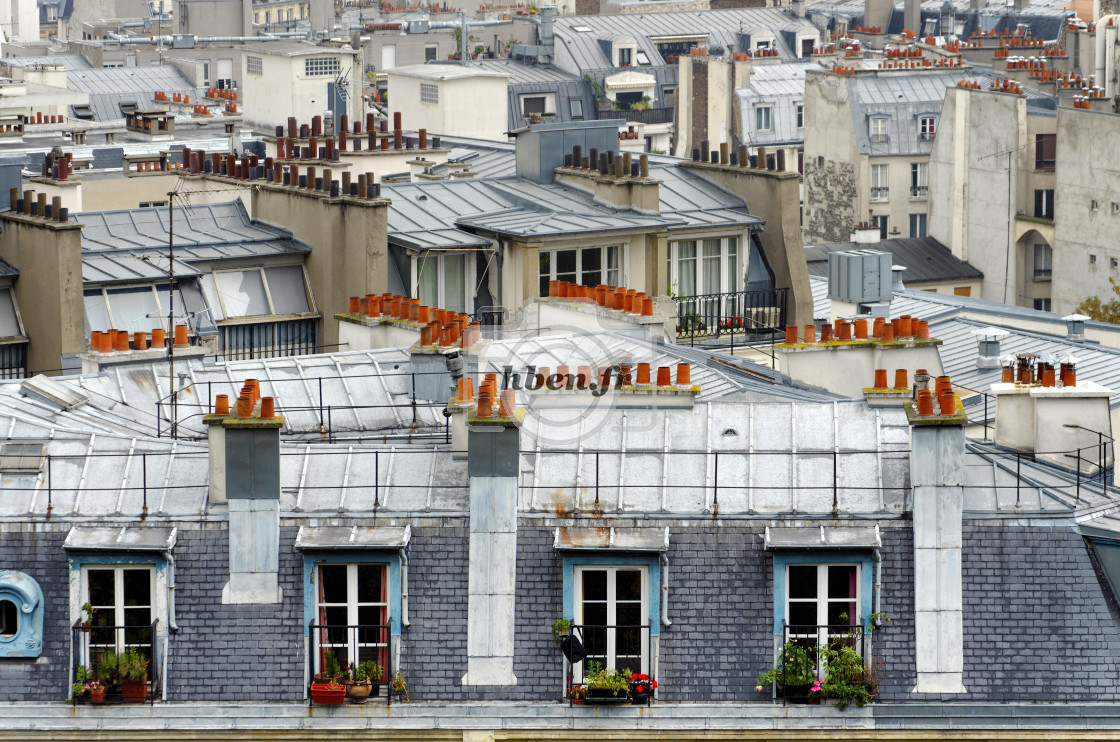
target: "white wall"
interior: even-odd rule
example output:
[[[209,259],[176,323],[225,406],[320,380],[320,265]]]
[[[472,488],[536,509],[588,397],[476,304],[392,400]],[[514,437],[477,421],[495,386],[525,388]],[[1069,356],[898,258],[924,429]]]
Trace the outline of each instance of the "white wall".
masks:
[[[389,98],[393,110],[402,112],[402,123],[407,130],[426,128],[430,134],[451,134],[462,137],[507,141],[508,120],[507,115],[508,104],[507,83],[505,76],[481,75],[441,80],[394,73],[391,69],[388,73]],[[420,84],[436,85],[438,89],[438,103],[420,101]]]
[[[289,57],[246,50],[240,72],[242,104],[246,121],[270,129],[278,125],[285,125],[289,116],[295,116],[300,123],[310,123],[313,116],[322,115],[329,108],[328,84],[335,79],[334,75],[322,75],[309,77],[305,75],[305,61],[309,56]],[[350,70],[349,113],[351,120],[356,120],[363,111],[362,99],[361,56],[352,52],[324,48],[313,56],[331,56],[339,58],[341,71]],[[263,75],[247,74],[247,59],[251,56],[261,58]]]

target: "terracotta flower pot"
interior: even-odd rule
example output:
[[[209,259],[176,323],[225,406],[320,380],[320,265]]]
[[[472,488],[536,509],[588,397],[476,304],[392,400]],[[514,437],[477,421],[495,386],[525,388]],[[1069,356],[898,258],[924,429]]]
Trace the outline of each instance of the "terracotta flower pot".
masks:
[[[107,689],[104,685],[98,688],[90,688],[90,699],[92,704],[100,704],[104,703]]]
[[[346,687],[347,693],[347,697],[352,701],[356,703],[364,703],[370,697],[372,689],[372,683],[368,680],[364,681],[358,682],[357,681],[348,683]]]

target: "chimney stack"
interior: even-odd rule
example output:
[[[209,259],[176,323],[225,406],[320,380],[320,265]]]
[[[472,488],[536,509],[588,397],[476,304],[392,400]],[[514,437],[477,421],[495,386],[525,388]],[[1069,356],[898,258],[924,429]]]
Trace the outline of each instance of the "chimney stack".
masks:
[[[1085,321],[1092,319],[1088,316],[1077,314],[1072,314],[1061,318],[1066,322],[1067,328],[1067,339],[1074,342],[1084,342],[1085,338]]]

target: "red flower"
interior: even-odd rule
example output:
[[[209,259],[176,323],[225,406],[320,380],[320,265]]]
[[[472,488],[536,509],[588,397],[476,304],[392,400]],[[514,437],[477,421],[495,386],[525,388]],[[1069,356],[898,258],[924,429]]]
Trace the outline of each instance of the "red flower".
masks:
[[[643,692],[643,690],[644,690],[642,685],[638,685],[635,690],[639,693]]]
[[[650,682],[652,688],[656,688],[658,687],[657,680],[656,682],[655,680]]]

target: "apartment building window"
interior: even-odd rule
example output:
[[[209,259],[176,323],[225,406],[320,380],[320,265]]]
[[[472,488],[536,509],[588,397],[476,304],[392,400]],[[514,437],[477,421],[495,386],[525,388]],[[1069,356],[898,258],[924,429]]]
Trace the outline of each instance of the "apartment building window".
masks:
[[[263,59],[260,57],[250,55],[246,57],[246,69],[248,74],[257,75],[263,75]]]
[[[784,617],[791,637],[823,641],[830,635],[844,633],[846,626],[860,625],[866,617],[861,616],[860,563],[789,563],[785,564],[784,584],[785,606]]]
[[[873,222],[875,226],[879,227],[880,233],[880,239],[888,239],[888,229],[889,217],[885,215],[878,215],[873,217]]]
[[[1034,192],[1034,216],[1039,218],[1050,219],[1054,218],[1054,189],[1036,189]]]
[[[574,98],[569,99],[571,118],[577,120],[583,118],[583,112],[582,99]]]
[[[42,467],[44,444],[27,444],[5,443],[0,446],[0,472],[38,472]]]
[[[1040,170],[1052,170],[1055,168],[1056,154],[1056,134],[1037,134],[1035,138],[1035,169]]]
[[[323,56],[305,58],[305,76],[334,76],[339,74],[341,66],[339,57]]]
[[[439,92],[437,85],[432,84],[420,83],[420,101],[424,103],[438,104],[439,100],[438,92]]]
[[[932,142],[935,137],[937,122],[937,118],[933,116],[921,116],[919,122],[919,137],[921,141]]]
[[[438,57],[438,45],[434,44],[425,45],[425,62],[429,62],[436,61]]]
[[[795,108],[796,128],[804,128],[804,103],[796,103]]]
[[[615,246],[554,250],[540,250],[539,255],[539,284],[540,296],[548,296],[548,281],[557,280],[571,282],[593,287],[602,284],[619,287],[622,283],[622,267],[623,253],[621,247]]]
[[[313,588],[315,600],[316,647],[314,672],[321,672],[327,651],[333,651],[342,667],[372,660],[384,668],[388,666],[387,648],[390,629],[389,592],[389,564],[372,562],[368,563],[319,563],[313,573]]]
[[[262,315],[304,314],[315,311],[302,266],[276,266],[227,271],[218,271],[201,276],[202,291],[212,311],[215,320]]]
[[[153,639],[152,628],[154,617],[155,571],[153,564],[82,564],[80,604],[89,603],[94,609],[88,641],[83,643],[84,654],[82,664],[96,665],[99,658],[110,652],[120,653],[133,646],[151,660],[149,649]],[[150,666],[148,674],[155,674]]]
[[[632,49],[628,47],[618,48],[618,67],[627,67],[632,66]]]
[[[627,668],[636,673],[649,673],[649,659],[647,654],[649,625],[649,568],[645,565],[595,565],[574,566],[574,623],[582,627],[583,643],[589,660],[598,661],[603,667],[621,670]]]
[[[756,130],[761,131],[770,131],[772,128],[772,117],[773,107],[770,105],[760,105],[755,107]]]
[[[871,143],[885,143],[889,141],[888,128],[889,118],[884,116],[870,118],[869,126],[869,134]]]
[[[669,275],[673,294],[680,296],[693,296],[726,293],[743,290],[743,269],[740,254],[740,240],[736,237],[726,237],[671,242],[669,248]]]
[[[157,327],[166,328],[167,310],[169,306],[166,284],[159,286],[150,286],[115,288],[102,288],[87,290],[84,295],[85,314],[87,330],[100,330],[119,329],[131,333],[139,331],[148,332]],[[181,292],[177,288],[176,306],[183,307]]]
[[[413,260],[415,296],[419,299],[422,305],[441,308],[457,312],[473,312],[473,266],[472,253],[433,253],[417,256]]]
[[[1,288],[0,293],[0,338],[21,337],[24,333],[20,315],[13,291],[9,288]]]
[[[927,216],[925,213],[909,214],[910,230],[909,237],[916,238],[927,236]]]
[[[911,198],[926,198],[928,195],[928,163],[922,162],[911,163]]]
[[[534,96],[530,97],[523,97],[522,102],[523,116],[527,117],[531,114],[544,114],[546,111],[546,100],[544,96]]]
[[[1038,311],[1044,311],[1048,312],[1051,311],[1051,298],[1037,298],[1033,300],[1033,308]]]
[[[885,164],[873,164],[871,167],[871,184],[870,199],[874,202],[880,202],[887,201],[889,197],[889,165]]]
[[[1034,244],[1033,275],[1036,280],[1040,279],[1049,280],[1052,275],[1052,249],[1050,245],[1045,243]]]

